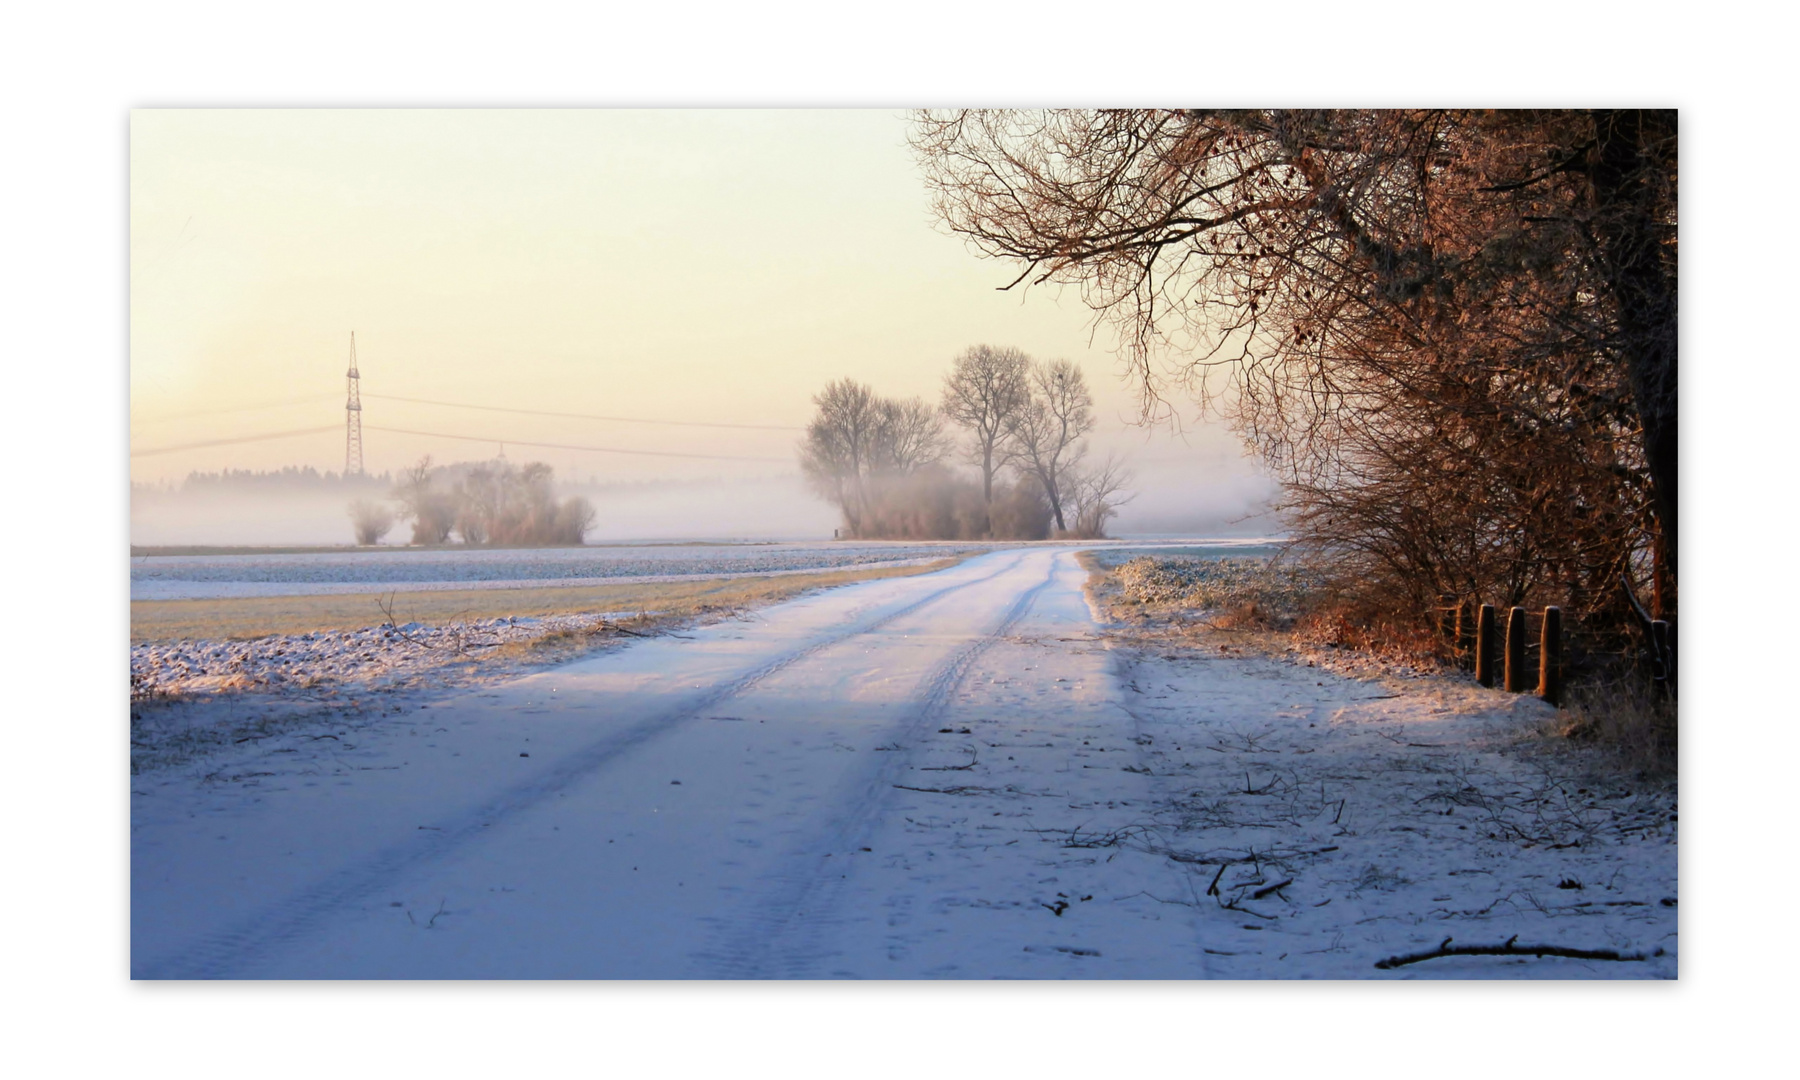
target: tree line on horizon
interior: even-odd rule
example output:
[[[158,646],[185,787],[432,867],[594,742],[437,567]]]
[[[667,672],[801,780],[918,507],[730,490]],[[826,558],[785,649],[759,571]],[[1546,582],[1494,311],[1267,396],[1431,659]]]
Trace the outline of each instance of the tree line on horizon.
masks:
[[[197,493],[249,488],[260,489],[307,489],[391,487],[394,481],[392,473],[344,474],[333,471],[321,471],[312,466],[286,466],[278,469],[260,470],[227,468],[215,472],[191,471],[174,487],[184,493]],[[167,489],[165,484],[133,484],[138,487]]]
[[[1018,349],[978,344],[955,358],[936,406],[919,397],[892,400],[849,378],[834,381],[813,399],[816,411],[799,449],[802,472],[812,490],[839,508],[845,536],[862,539],[1042,539],[1048,537],[1097,538],[1126,501],[1130,476],[1114,457],[1090,462],[1086,437],[1094,426],[1092,399],[1080,367],[1068,360],[1036,361]],[[974,467],[978,480],[950,467],[957,460]]]
[[[1009,286],[1073,285],[1099,317],[1112,321],[1152,416],[1177,391],[1230,422],[1283,484],[1281,509],[1300,553],[1331,574],[1348,620],[1379,634],[1423,632],[1445,598],[1564,610],[1591,644],[1645,642],[1651,617],[1674,621],[1677,609],[1677,492],[1678,124],[1673,110],[1130,109],[1126,110],[937,110],[915,113],[911,138],[942,224],[986,256],[1011,263]]]

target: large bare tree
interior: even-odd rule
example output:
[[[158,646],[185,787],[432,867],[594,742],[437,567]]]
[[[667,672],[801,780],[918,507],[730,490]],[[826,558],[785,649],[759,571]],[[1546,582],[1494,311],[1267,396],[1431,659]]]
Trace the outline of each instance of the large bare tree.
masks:
[[[880,400],[871,388],[847,378],[830,383],[813,399],[818,412],[808,426],[800,451],[802,472],[816,492],[839,506],[853,535],[859,533],[868,501],[867,481],[882,423]]]
[[[877,474],[885,472],[909,474],[942,461],[949,449],[944,436],[942,418],[936,410],[920,397],[900,400],[884,399],[879,401],[875,444],[870,467]]]
[[[1078,463],[1086,448],[1082,441],[1094,425],[1092,398],[1079,365],[1061,359],[1031,364],[1027,375],[1028,399],[1008,417],[1007,432],[1013,444],[1020,468],[1041,483],[1059,533],[1068,530],[1064,507],[1068,493],[1067,472]]]
[[[817,410],[799,450],[802,470],[815,492],[839,505],[851,534],[862,536],[878,483],[885,479],[909,475],[942,460],[946,452],[941,419],[934,408],[919,398],[900,400],[882,398],[871,388],[848,378],[831,382],[814,400]]]
[[[1093,308],[1116,321],[1150,408],[1170,386],[1183,386],[1228,412],[1283,479],[1299,533],[1331,549],[1354,575],[1375,569],[1414,597],[1440,589],[1604,606],[1616,600],[1618,573],[1649,575],[1672,610],[1676,538],[1676,116],[1655,110],[1133,110],[921,113],[914,138],[944,222],[983,251],[1020,267],[1014,281],[1075,283]]]
[[[991,530],[994,478],[1013,460],[1008,441],[1008,424],[1029,398],[1027,379],[1030,360],[1020,349],[1006,347],[997,348],[983,344],[968,349],[955,359],[953,369],[945,378],[941,410],[948,419],[970,432],[970,460],[981,470],[984,514],[984,532]]]

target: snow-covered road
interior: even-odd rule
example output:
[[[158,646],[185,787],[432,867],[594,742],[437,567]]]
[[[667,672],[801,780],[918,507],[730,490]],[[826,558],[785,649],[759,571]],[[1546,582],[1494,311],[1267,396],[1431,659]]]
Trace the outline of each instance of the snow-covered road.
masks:
[[[1203,893],[1214,872],[1129,841],[1204,777],[1165,756],[1184,730],[1141,698],[1133,668],[1102,640],[1081,589],[1086,575],[1068,549],[995,551],[939,573],[847,586],[674,637],[662,637],[517,680],[433,701],[396,695],[382,719],[268,738],[193,773],[146,774],[133,781],[132,974],[146,978],[1179,978],[1373,973],[1316,914],[1286,967],[1256,948],[1272,915],[1226,909]],[[1235,701],[1255,711],[1258,686],[1270,715],[1297,707],[1290,688],[1240,664]],[[1303,668],[1292,681],[1352,701],[1378,691]],[[1304,834],[1327,853],[1346,830],[1326,814]],[[1307,965],[1298,946],[1331,943]],[[1401,948],[1423,938],[1414,928],[1393,940]]]

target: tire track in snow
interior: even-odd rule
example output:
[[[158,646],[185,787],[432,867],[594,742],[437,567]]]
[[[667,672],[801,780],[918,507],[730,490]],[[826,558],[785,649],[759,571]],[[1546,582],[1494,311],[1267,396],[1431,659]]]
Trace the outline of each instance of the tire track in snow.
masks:
[[[234,974],[273,951],[301,939],[327,921],[331,913],[370,896],[402,874],[447,855],[487,832],[493,825],[534,808],[626,754],[797,663],[852,638],[878,630],[956,592],[992,580],[1018,568],[1029,556],[1022,552],[1005,565],[984,576],[950,584],[892,610],[833,633],[828,632],[808,645],[779,656],[662,714],[564,756],[559,762],[435,830],[391,847],[355,865],[340,870],[231,927],[205,935],[155,962],[133,965],[133,979],[210,979],[246,977]]]
[[[1113,683],[1112,700],[1129,721],[1134,746],[1133,761],[1150,785],[1152,807],[1169,807],[1179,804],[1183,791],[1194,788],[1189,777],[1158,770],[1163,764],[1153,759],[1147,748],[1154,744],[1155,735],[1149,729],[1154,727],[1156,734],[1168,735],[1168,725],[1148,718],[1133,703],[1133,694],[1141,693],[1137,688],[1137,669],[1143,664],[1140,655],[1119,647],[1116,638],[1102,634],[1101,644],[1107,658],[1107,672]],[[1200,970],[1196,978],[1210,980],[1219,977],[1219,966],[1212,956],[1211,947],[1222,943],[1213,939],[1202,922],[1197,918],[1188,920],[1195,947],[1193,957]],[[1197,889],[1193,872],[1184,866],[1165,860],[1170,880],[1189,896],[1197,910],[1202,904],[1202,895]],[[1177,779],[1185,781],[1177,786],[1170,781]],[[1140,741],[1147,737],[1153,742]]]
[[[701,978],[788,979],[821,977],[810,967],[823,956],[815,943],[822,921],[802,919],[805,914],[833,909],[832,896],[844,881],[824,856],[856,850],[871,831],[910,755],[890,752],[875,769],[848,786],[850,806],[840,801],[831,826],[799,848],[798,866],[778,876],[775,887],[754,913],[734,921],[720,933],[724,940],[695,956],[704,969]],[[895,740],[911,740],[937,721],[977,660],[1017,625],[1056,578],[1058,554],[1052,554],[1046,579],[1019,595],[994,629],[966,646],[938,666],[923,683],[914,711],[885,735]]]

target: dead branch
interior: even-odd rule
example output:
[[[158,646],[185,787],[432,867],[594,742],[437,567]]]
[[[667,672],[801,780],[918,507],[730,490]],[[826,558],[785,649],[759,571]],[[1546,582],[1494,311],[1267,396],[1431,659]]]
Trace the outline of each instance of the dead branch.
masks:
[[[1609,949],[1582,949],[1551,945],[1517,945],[1517,934],[1502,944],[1452,946],[1453,938],[1448,937],[1435,949],[1423,952],[1394,956],[1378,961],[1375,965],[1376,969],[1389,970],[1411,964],[1442,957],[1484,955],[1545,957],[1552,956],[1577,959],[1628,962],[1641,962],[1663,953],[1660,948],[1648,953],[1622,953]]]
[[[967,771],[973,769],[978,762],[978,752],[969,747],[963,747],[971,753],[971,760],[966,764],[950,766],[921,767],[920,771]]]
[[[1293,879],[1289,878],[1279,882],[1264,886],[1251,894],[1251,900],[1260,900],[1273,893],[1278,893],[1281,889],[1293,884]]]

